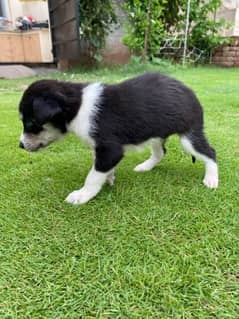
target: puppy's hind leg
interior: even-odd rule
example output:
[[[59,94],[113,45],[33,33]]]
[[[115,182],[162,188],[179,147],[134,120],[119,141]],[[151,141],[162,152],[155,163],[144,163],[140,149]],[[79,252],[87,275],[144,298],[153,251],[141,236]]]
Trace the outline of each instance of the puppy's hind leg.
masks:
[[[152,169],[161,161],[164,156],[166,152],[166,150],[164,146],[165,142],[165,140],[158,138],[156,139],[154,139],[151,144],[151,155],[149,159],[142,163],[138,165],[134,168],[134,171],[138,172],[142,172],[151,170]]]
[[[216,160],[216,155],[215,151],[209,144],[207,140],[204,135],[203,130],[193,130],[187,134],[180,137],[183,148],[189,153],[197,159],[203,161],[205,165],[205,175],[203,181],[204,185],[210,188],[217,188],[219,183],[218,172],[218,168]]]

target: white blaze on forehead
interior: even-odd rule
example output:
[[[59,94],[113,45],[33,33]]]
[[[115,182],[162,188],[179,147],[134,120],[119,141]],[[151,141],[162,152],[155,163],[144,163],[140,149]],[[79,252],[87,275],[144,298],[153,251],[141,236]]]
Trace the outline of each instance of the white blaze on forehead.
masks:
[[[82,94],[82,102],[80,106],[79,110],[75,118],[71,122],[68,126],[68,130],[74,133],[81,138],[90,145],[95,144],[90,136],[90,132],[94,129],[94,116],[97,112],[97,108],[104,86],[100,83],[92,83],[83,89]]]

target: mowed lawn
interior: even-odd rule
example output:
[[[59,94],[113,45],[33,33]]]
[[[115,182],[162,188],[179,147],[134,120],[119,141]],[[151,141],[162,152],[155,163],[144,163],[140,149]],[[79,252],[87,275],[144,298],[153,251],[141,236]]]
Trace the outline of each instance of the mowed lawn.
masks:
[[[136,173],[132,169],[150,155],[148,150],[138,153],[128,153],[118,167],[114,187],[106,186],[96,198],[83,206],[72,206],[64,202],[64,198],[72,191],[82,186],[91,165],[91,153],[76,137],[70,136],[38,153],[27,153],[17,147],[22,127],[18,117],[18,103],[23,91],[36,78],[10,81],[0,80],[0,319],[78,319],[82,318],[177,319],[239,319],[239,119],[239,69],[223,69],[208,67],[189,68],[129,65],[119,68],[77,72],[51,76],[67,80],[117,82],[147,70],[161,70],[183,81],[194,89],[204,107],[206,133],[211,143],[217,150],[220,176],[220,187],[216,190],[205,189],[202,182],[205,167],[198,161],[193,165],[190,157],[184,153],[179,144],[178,137],[172,137],[167,144],[167,155],[157,168],[147,173]]]

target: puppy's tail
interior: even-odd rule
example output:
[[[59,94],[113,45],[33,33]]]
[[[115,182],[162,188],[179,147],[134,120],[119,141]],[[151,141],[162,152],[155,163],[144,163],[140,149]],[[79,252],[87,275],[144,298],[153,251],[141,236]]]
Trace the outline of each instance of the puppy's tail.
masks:
[[[194,164],[196,161],[196,159],[193,155],[192,157],[192,163]]]

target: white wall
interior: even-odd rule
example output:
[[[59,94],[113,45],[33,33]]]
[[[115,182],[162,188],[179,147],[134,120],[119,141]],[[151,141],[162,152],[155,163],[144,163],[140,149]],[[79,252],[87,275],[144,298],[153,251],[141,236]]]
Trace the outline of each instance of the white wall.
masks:
[[[47,20],[49,19],[48,12],[48,8],[47,1],[28,1],[26,2],[22,2],[23,7],[23,11],[24,15],[29,15],[33,16],[36,20]]]
[[[239,36],[239,0],[223,0],[220,9],[218,10],[216,15],[217,19],[223,18],[232,26],[228,29],[224,29],[222,32],[222,36]]]
[[[235,19],[234,34],[235,36],[239,36],[239,8],[237,8],[236,13]]]
[[[13,23],[15,25],[16,18],[20,16],[24,16],[23,15],[22,3],[18,0],[8,0],[9,8],[9,12],[10,16],[9,18]]]
[[[228,9],[234,9],[239,6],[239,1],[237,0],[222,0],[222,6],[223,6]]]
[[[9,17],[14,24],[16,20],[19,16],[30,16],[30,15],[37,20],[49,20],[48,10],[48,6],[47,1],[40,0],[38,1],[30,1],[10,0],[4,0],[8,2],[10,17]]]

